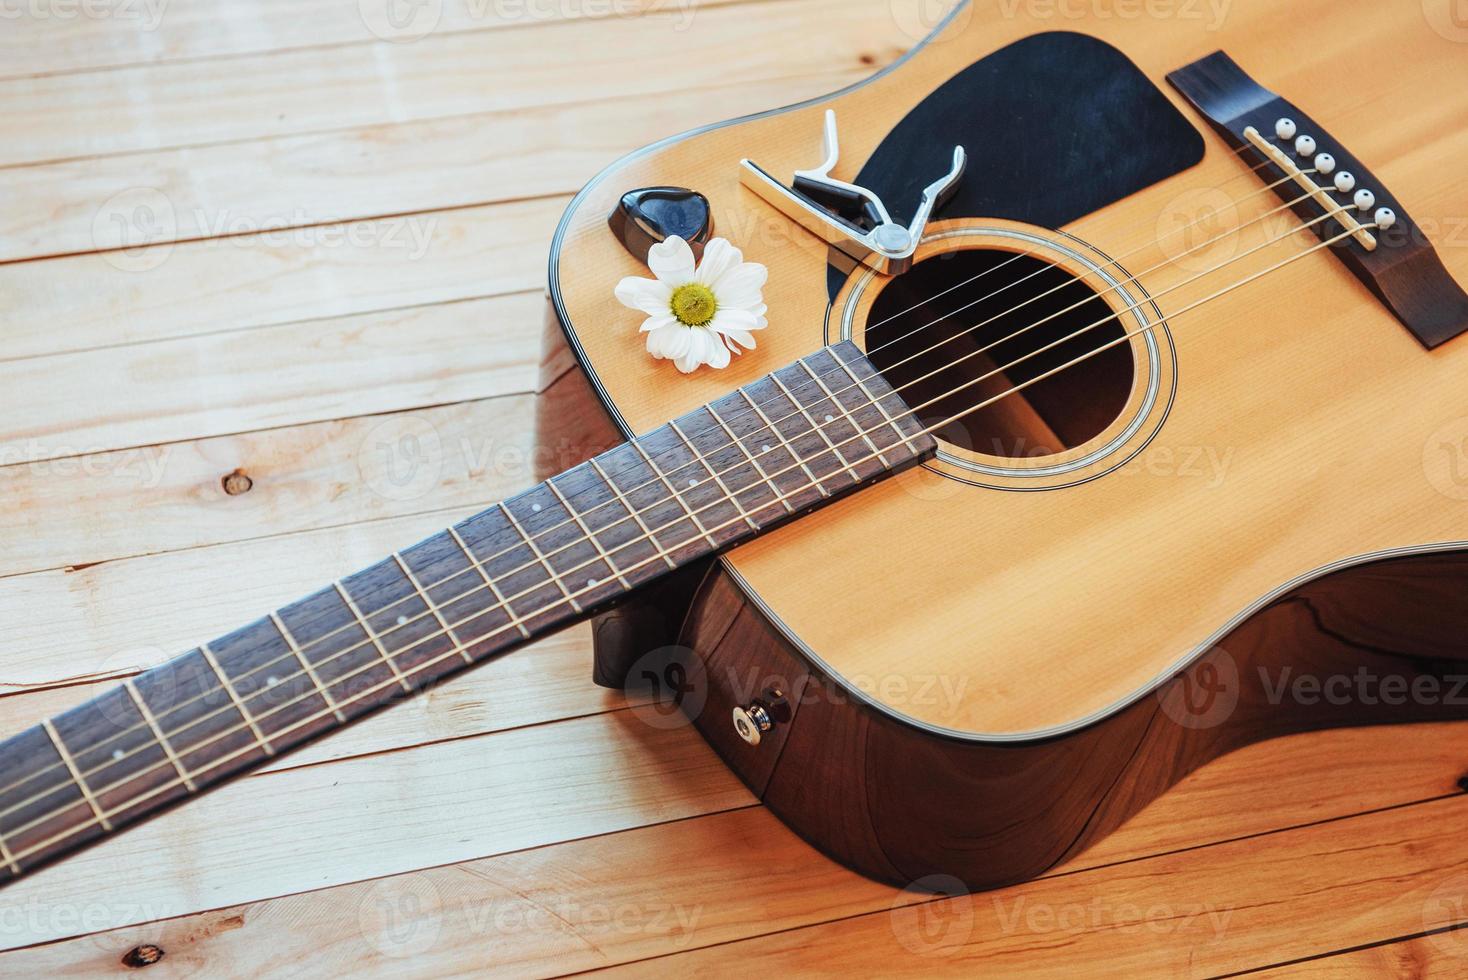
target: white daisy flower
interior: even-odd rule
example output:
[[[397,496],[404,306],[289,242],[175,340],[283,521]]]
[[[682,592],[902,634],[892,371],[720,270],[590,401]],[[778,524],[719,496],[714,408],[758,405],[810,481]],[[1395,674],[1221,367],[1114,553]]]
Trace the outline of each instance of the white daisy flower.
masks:
[[[646,350],[656,358],[673,360],[680,372],[691,373],[704,363],[718,369],[728,366],[731,354],[756,347],[753,331],[767,327],[762,291],[768,272],[762,264],[744,261],[740,250],[721,237],[710,240],[705,247],[702,262],[695,266],[694,254],[686,241],[675,235],[651,247],[647,262],[656,279],[626,277],[616,286],[615,295],[622,304],[647,314],[640,331],[646,334]]]

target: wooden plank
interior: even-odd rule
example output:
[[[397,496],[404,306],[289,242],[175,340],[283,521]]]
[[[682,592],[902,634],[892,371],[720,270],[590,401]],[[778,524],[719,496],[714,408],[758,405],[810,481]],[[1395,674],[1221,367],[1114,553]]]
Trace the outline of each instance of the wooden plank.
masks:
[[[227,73],[209,60],[17,79],[0,86],[0,166],[339,129],[618,96],[639,96],[666,89],[671,56],[687,67],[717,65],[723,83],[796,76],[812,56],[827,65],[843,57],[853,69],[906,48],[915,40],[900,28],[887,0],[792,0],[786,3],[759,5],[756,17],[737,5],[703,11],[689,30],[678,11],[665,11],[638,18],[567,22],[550,27],[431,35],[415,43],[356,45],[334,48],[329,59],[312,50],[274,52],[231,59]]]
[[[1459,826],[1468,816],[1468,797],[1441,800],[1036,882],[979,895],[937,900],[917,907],[887,908],[858,917],[670,955],[653,964],[659,973],[725,975],[731,971],[793,976],[809,972],[857,975],[879,961],[884,975],[925,977],[939,971],[955,975],[998,970],[1008,977],[1101,976],[1217,976],[1291,958],[1327,952],[1420,927],[1425,907],[1436,904],[1435,892],[1446,885],[1468,895],[1468,856],[1461,852]],[[645,972],[650,964],[635,964],[624,972]]]
[[[550,844],[750,805],[749,793],[690,728],[656,730],[628,710],[608,714],[244,778],[7,887],[6,906],[28,912],[7,918],[0,947],[10,948],[179,914]]]
[[[423,513],[394,519],[109,562],[71,571],[54,571],[0,579],[0,692],[130,675],[306,594],[377,561],[392,550],[409,545],[480,509],[474,507]]]
[[[518,395],[419,409],[61,459],[0,467],[0,493],[14,509],[15,534],[0,557],[0,574],[11,575],[409,515],[486,506],[534,483],[537,463],[563,470],[602,446],[559,444],[536,434],[536,396]],[[224,477],[243,473],[252,483],[246,494],[230,495],[224,491]]]
[[[60,4],[17,6],[0,41],[0,78],[257,53],[309,47],[376,42],[385,38],[404,40],[430,24],[409,20],[400,32],[379,18],[386,4],[353,0],[254,0],[249,4],[220,0],[192,0],[188,4],[161,0],[114,0],[85,7]],[[598,3],[547,3],[534,0],[452,0],[427,7],[435,34],[553,24],[566,19],[630,17],[661,9],[677,9],[689,24],[699,9],[740,0],[616,0]]]
[[[563,105],[545,106],[277,138],[0,169],[0,198],[8,202],[0,219],[0,261],[88,252],[96,249],[194,239],[251,228],[293,227],[571,193],[620,155],[673,133],[825,94],[866,76],[868,69],[852,70],[843,56],[827,64],[806,59],[801,76]],[[548,240],[558,209],[540,230]]]
[[[544,299],[538,292],[194,337],[152,344],[70,354],[52,365],[63,376],[87,380],[84,386],[57,385],[55,373],[38,371],[33,361],[0,362],[0,383],[12,401],[0,440],[0,459],[33,462],[117,449],[528,391],[535,386],[539,362],[538,335],[529,328],[543,317]]]
[[[8,338],[6,358],[117,347],[240,329],[454,301],[544,288],[547,245],[566,201],[549,199],[292,231],[271,232],[178,245],[0,266],[0,328]]]
[[[130,928],[0,957],[0,967],[41,971],[98,969],[141,942],[165,948],[164,976],[175,970],[222,969],[233,963],[288,964],[309,974],[334,974],[410,967],[417,976],[444,975],[485,969],[504,975],[548,975],[640,960],[832,921],[834,937],[812,955],[843,944],[842,920],[867,915],[905,925],[891,910],[923,900],[924,896],[879,885],[838,867],[804,844],[761,807],[372,881]],[[1189,870],[1217,863],[1207,842],[1247,831],[1255,815],[1216,808],[1217,798],[1205,787],[1186,782],[1170,794],[1172,812],[1213,819],[1188,855],[1091,870],[972,899],[980,910],[997,897],[1009,911],[1039,908],[1078,881],[1084,899],[1112,897],[1118,874],[1140,877],[1159,860],[1182,860],[1187,869],[1157,882],[1173,899],[1188,888]],[[1276,826],[1288,822],[1312,794],[1324,795],[1325,812],[1352,797],[1321,763],[1358,755],[1357,733],[1334,732],[1252,748],[1215,764],[1242,781],[1262,767],[1278,792],[1255,803]],[[1352,836],[1365,848],[1387,847],[1391,833],[1366,828],[1359,817],[1231,847],[1275,855],[1308,850],[1332,827],[1353,827]],[[915,968],[942,973],[947,958],[923,956],[897,944],[888,958],[865,946],[869,960],[855,975],[911,959]],[[1374,733],[1382,757],[1399,748],[1410,758],[1429,744],[1431,733],[1398,729]],[[1056,964],[1051,942],[1035,942],[1026,952],[1035,969]],[[1165,932],[1154,930],[1128,937],[1134,945],[1168,945]],[[639,963],[640,969],[682,970],[682,958]],[[1117,835],[1140,848],[1150,835],[1127,826]],[[1233,927],[1240,908],[1228,916],[1229,936],[1247,945],[1248,933]],[[1378,803],[1393,798],[1388,781],[1372,780]],[[327,927],[284,931],[280,924],[308,919]],[[1437,820],[1443,850],[1451,834],[1448,820]],[[1350,858],[1334,862],[1327,871],[1344,872]],[[1083,966],[1083,976],[1095,975],[1098,961]],[[1270,903],[1257,914],[1277,914],[1278,906]],[[941,938],[944,918],[931,919]]]

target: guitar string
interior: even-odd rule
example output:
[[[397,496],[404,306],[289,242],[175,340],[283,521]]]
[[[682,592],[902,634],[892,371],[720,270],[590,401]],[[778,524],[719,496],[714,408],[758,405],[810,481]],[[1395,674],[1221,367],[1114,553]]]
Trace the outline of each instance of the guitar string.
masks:
[[[380,633],[368,630],[365,623],[362,624],[363,632],[369,634],[367,639],[332,656],[321,662],[323,664],[352,652],[365,646],[373,644],[375,640],[389,635],[398,629],[405,628],[412,623],[420,619],[426,618],[433,612],[430,610],[413,617],[406,623],[400,623],[395,627],[391,628]],[[502,556],[510,553],[523,545],[517,544],[485,559],[479,559],[471,554],[465,554],[471,563],[464,568],[457,572],[451,574],[424,587],[425,590],[434,588],[456,577],[478,570],[482,571],[484,566]],[[538,564],[543,565],[549,570],[548,559],[575,546],[582,542],[578,541],[573,543],[546,555],[541,559],[524,563],[516,568],[509,571],[498,577],[503,579]],[[692,450],[693,459],[676,467],[679,469],[684,468],[696,462],[704,465],[705,470],[710,474],[709,477],[696,484],[696,486],[702,486],[713,480],[718,480],[718,474],[710,467],[706,465],[709,461],[706,457],[699,453],[696,448],[690,444],[688,449]],[[1171,287],[1165,292],[1169,292],[1177,288],[1193,283],[1232,262],[1258,251],[1261,248],[1266,246],[1259,246],[1240,256],[1237,256],[1227,262],[1222,263],[1196,276],[1192,279],[1186,280]],[[329,632],[308,642],[305,646],[301,648],[302,652],[320,644],[333,636],[351,629],[358,628],[357,622],[352,622]],[[288,652],[273,660],[259,664],[242,674],[240,678],[246,677],[255,673],[283,660],[288,660],[295,656],[294,652]],[[416,593],[412,593],[400,599],[385,605],[366,614],[366,617],[376,616],[396,606],[406,602],[414,600],[418,597]],[[143,723],[137,723],[127,729],[123,729],[107,739],[91,748],[95,749],[118,739],[132,731],[143,727]],[[1336,212],[1330,212],[1299,228],[1295,229],[1290,233],[1270,242],[1265,242],[1266,245],[1273,244],[1288,237],[1296,232],[1304,229],[1339,212],[1339,208]],[[3,790],[0,790],[0,794],[8,792],[17,786],[30,781],[43,774],[47,769],[42,769],[29,775],[23,779],[17,781]],[[1175,258],[1179,259],[1190,252],[1206,246],[1231,234],[1236,232],[1241,229],[1234,229],[1229,232],[1223,234],[1201,244],[1183,253]],[[636,512],[632,512],[631,508],[627,508],[629,512],[627,515],[614,522],[599,528],[597,533],[602,533],[610,528],[629,520],[633,519]],[[676,492],[671,496],[661,498],[657,501],[648,505],[643,513],[651,511],[654,508],[675,499],[680,499]],[[549,528],[543,529],[532,536],[532,539],[538,538],[557,528],[572,522],[575,518],[569,518]],[[858,382],[855,384],[849,385],[836,391],[831,393],[833,397],[829,399],[840,408],[840,403],[834,399],[834,395],[860,387],[864,387],[865,382]],[[165,714],[171,714],[208,695],[201,695],[170,708]],[[1078,334],[1084,332],[1092,327],[1108,321],[1128,311],[1123,310],[1115,314],[1109,315],[1096,323],[1075,332]],[[802,413],[804,409],[799,410],[774,422],[770,423],[770,428],[778,437],[779,433],[774,427],[781,421],[785,421]],[[755,461],[773,450],[763,450],[758,454],[750,454],[746,453],[751,463],[755,463],[755,469],[762,471],[762,467],[761,469]],[[1063,310],[1046,319],[1030,325],[1011,335],[1011,338],[1005,338],[1005,340],[1009,339],[1034,327],[1066,311]],[[467,595],[473,592],[482,590],[485,587],[481,586],[455,596],[447,600],[447,603],[455,602]],[[973,352],[953,363],[958,363],[970,357],[975,356],[992,347],[1005,341],[999,341],[980,350]],[[935,371],[916,380],[894,389],[894,393],[898,392],[931,376]],[[658,482],[657,477],[637,487],[623,493],[624,497],[644,487],[652,484]],[[1274,213],[1290,206],[1290,204],[1285,204],[1275,209],[1263,216],[1247,224],[1252,224]],[[614,496],[586,512],[588,514],[602,506],[616,502],[618,497]],[[202,718],[197,719],[186,726],[175,731],[174,734],[187,728],[201,723],[210,716],[207,715]],[[862,409],[876,404],[877,399],[870,402],[854,407],[851,411],[858,411]],[[736,445],[735,441],[709,452],[714,453],[721,452]],[[926,350],[933,350],[963,334],[961,333],[954,337],[940,342]],[[602,559],[596,559],[571,570],[574,571],[592,565],[596,564]],[[973,384],[1005,369],[1001,368],[990,374],[974,380],[968,384]],[[628,542],[618,548],[620,550],[640,541],[641,537]],[[514,599],[523,597],[524,593],[509,597],[504,601],[508,602]],[[1076,304],[1066,309],[1071,309],[1090,301],[1089,297],[1080,303]],[[58,762],[47,768],[52,769],[61,767],[62,763]],[[940,400],[954,393],[950,392],[945,395],[939,396],[934,401]],[[1042,350],[1033,352],[1024,359],[1039,353],[1048,348],[1042,348]],[[227,709],[230,706],[223,706],[214,713],[215,714]],[[0,810],[0,817],[11,811],[7,810]],[[1153,268],[1155,269],[1171,263],[1164,262]],[[532,592],[544,586],[537,586],[526,592]],[[1012,309],[1016,310],[1027,304],[1022,303]],[[424,598],[425,604],[432,605],[428,600],[425,593]],[[611,563],[607,562],[608,568],[615,573]],[[684,518],[680,518],[671,524],[681,523]],[[107,763],[96,768],[103,768],[113,763]],[[799,408],[798,403],[792,400],[792,404]],[[909,357],[898,364],[903,363],[913,358]],[[42,792],[42,796],[43,794],[53,791],[48,789]],[[734,468],[745,465],[739,462]],[[982,323],[971,329],[976,329],[984,324]],[[780,439],[782,446],[785,445],[784,440]],[[1064,341],[1056,341],[1056,345]],[[664,530],[666,526],[662,528],[656,530]],[[919,354],[924,353],[927,351],[919,352]],[[961,387],[967,387],[970,385],[965,385]],[[1158,296],[1164,295],[1161,292]],[[615,487],[608,488],[615,490]],[[941,368],[937,370],[942,370],[945,368]],[[1145,273],[1137,273],[1140,275]],[[911,355],[915,357],[919,355]],[[945,367],[952,365],[945,365]],[[482,615],[482,613],[476,615]]]
[[[922,407],[951,396],[973,384],[1015,367],[1035,356],[1126,313],[1133,312],[1179,289],[1190,285],[1230,264],[1278,244],[1300,232],[1342,213],[1345,208],[1341,207],[1321,215],[1281,236],[1265,242],[1189,279],[1168,287],[1117,312],[1113,313],[1062,338],[997,367],[992,371],[942,394],[926,403]],[[894,387],[895,393],[912,387],[943,371],[982,354],[1070,311],[1092,302],[1093,297],[1089,297],[1025,326],[1006,337],[976,349],[917,378]],[[958,334],[927,349],[923,354],[937,349],[964,334]],[[993,322],[992,318],[977,326]]]
[[[1020,252],[995,266],[978,273],[883,319],[866,327],[867,332],[908,314],[928,303],[974,282],[1023,258],[1027,253]],[[1158,238],[1147,242],[1104,263],[1101,268],[1110,267],[1138,252],[1183,233],[1216,215],[1217,211],[1204,213],[1192,221]],[[1235,208],[1294,179],[1292,175],[1287,175],[1236,200],[1229,198],[1230,207]],[[1255,175],[1263,168],[1277,165],[1267,158],[1258,164],[1219,183],[1214,189],[1220,190],[1232,182]],[[1005,289],[1047,270],[1042,269],[1009,284],[983,298],[987,300]],[[1231,152],[1241,158],[1242,151],[1251,148],[1247,144]],[[1314,167],[1301,171],[1306,174],[1319,172]],[[870,354],[883,348],[878,347],[866,352]],[[887,343],[892,343],[904,338],[899,337]]]
[[[988,294],[954,309],[934,320],[865,351],[868,356],[921,332],[936,323],[972,306],[985,302],[1006,291],[1046,272],[1061,268],[1047,263],[1040,268],[1018,279],[1009,282]],[[1031,253],[1020,252],[999,264],[932,296],[925,297],[907,308],[863,328],[868,336],[876,329],[992,272],[1007,266]],[[1120,262],[1188,230],[1216,215],[1216,211],[1206,212],[1193,221],[1153,240],[1148,241],[1097,266],[1090,274],[1117,267]],[[1171,258],[1175,260],[1239,232],[1289,207],[1302,203],[1313,195],[1308,192],[1249,221],[1232,228]],[[1230,207],[1235,208],[1253,198],[1269,192],[1295,178],[1288,175],[1236,201],[1230,200]],[[1073,276],[1056,287],[1052,292],[1082,280],[1082,276]],[[1133,279],[1154,270],[1148,269],[1131,275]],[[1316,173],[1315,168],[1300,171],[1305,174]]]
[[[268,748],[272,738],[263,737],[255,739],[248,745],[211,762],[206,766],[186,775],[181,770],[179,777],[165,783],[110,810],[102,810],[92,818],[32,846],[11,854],[12,864],[123,811],[139,805],[173,786],[182,785],[246,752]],[[436,658],[418,666],[415,670],[422,670],[445,659],[460,655],[471,646],[492,639],[508,630],[519,627],[532,618],[546,613],[589,592],[595,586],[589,585],[572,593],[568,593],[527,614],[516,616],[507,604],[509,600],[475,613],[456,625],[478,618],[497,608],[511,617],[509,622],[467,642],[452,637],[451,626],[440,632],[421,639],[417,643],[439,636],[447,636],[455,644],[454,648]],[[1099,347],[936,423],[926,426],[919,432],[901,441],[909,441],[918,435],[931,434],[1016,392],[1048,378],[1134,337],[1151,330],[1164,321],[1160,320],[1135,329]],[[1351,236],[1354,232],[1347,230],[1339,234],[1189,304],[1172,314],[1175,318],[1272,273],[1285,266]],[[256,722],[290,706],[318,698],[326,704],[325,708],[274,733],[272,737],[278,739],[304,725],[338,711],[342,702],[329,703],[322,690],[315,691],[278,706],[260,716],[252,716]],[[783,494],[776,494],[775,499],[761,508],[785,501],[791,496],[820,485],[821,481],[843,472],[859,482],[854,467],[883,455],[881,451],[875,451],[855,461],[846,461],[836,472]],[[155,770],[179,767],[170,760],[129,775],[101,789],[91,791],[91,797],[97,798],[121,785],[134,781]],[[56,817],[80,805],[82,801],[74,801],[6,832],[11,838],[39,824]],[[880,428],[874,426],[871,430],[860,431],[827,450],[818,450],[814,455],[781,471],[788,472],[830,451],[838,461],[844,458],[835,450]],[[194,752],[230,734],[253,728],[248,722],[212,736],[204,742],[187,748],[187,752]],[[676,546],[672,550],[687,546],[700,538],[745,520],[743,513]],[[386,657],[377,657],[370,663],[332,681],[328,689],[365,670],[389,665]],[[346,704],[351,705],[371,694],[398,683],[394,676],[346,700]],[[649,540],[657,550],[655,554],[623,570],[625,574],[668,555],[669,549],[658,548],[656,541],[648,537],[640,540]],[[57,791],[53,788],[45,791],[42,796]],[[547,586],[548,582],[536,587],[534,591]],[[1362,227],[1378,227],[1373,223]],[[884,421],[881,428],[891,424]],[[242,720],[248,717],[241,711]],[[792,452],[792,459],[799,458]]]

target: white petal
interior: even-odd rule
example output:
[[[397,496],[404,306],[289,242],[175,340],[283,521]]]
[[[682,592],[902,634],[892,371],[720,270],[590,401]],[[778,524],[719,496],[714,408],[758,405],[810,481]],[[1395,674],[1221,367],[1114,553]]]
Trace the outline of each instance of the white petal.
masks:
[[[723,274],[717,283],[712,285],[721,306],[749,309],[762,304],[762,289],[768,279],[768,270],[762,264],[745,262],[736,265]]]
[[[753,334],[747,331],[737,330],[732,330],[722,333],[731,348],[735,353],[739,353],[737,345],[741,345],[747,349],[755,349],[756,343]]]
[[[743,263],[742,253],[725,238],[714,238],[705,245],[702,261],[697,270],[697,281],[713,288],[726,273]]]
[[[619,282],[615,289],[616,298],[625,306],[653,315],[669,313],[672,290],[669,286],[657,280],[638,277],[626,277]]]
[[[720,308],[709,325],[709,329],[719,333],[726,333],[732,330],[744,332],[761,329],[765,326],[767,321],[763,318],[745,310]]]
[[[664,329],[671,326],[679,326],[678,321],[670,314],[666,314],[652,316],[644,320],[639,332],[650,332]]]
[[[662,242],[655,244],[649,249],[648,260],[649,267],[660,281],[670,287],[675,288],[693,280],[695,272],[695,261],[691,248],[685,240],[678,236],[672,236]]]
[[[667,359],[681,355],[687,348],[687,329],[675,322],[662,325],[647,332],[646,345],[648,352],[657,358]]]
[[[729,365],[731,358],[730,351],[720,336],[707,330],[703,331],[705,348],[704,357],[705,363],[716,369],[723,369]]]

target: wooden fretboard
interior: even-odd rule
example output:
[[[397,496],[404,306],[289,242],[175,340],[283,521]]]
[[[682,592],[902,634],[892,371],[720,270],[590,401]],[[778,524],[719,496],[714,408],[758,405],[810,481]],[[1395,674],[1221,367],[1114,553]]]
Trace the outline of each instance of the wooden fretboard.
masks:
[[[0,743],[0,881],[13,878],[449,675],[593,614],[655,577],[749,539],[804,511],[929,457],[936,445],[854,345],[847,342],[821,351],[549,480],[268,616],[132,678],[106,694]]]

